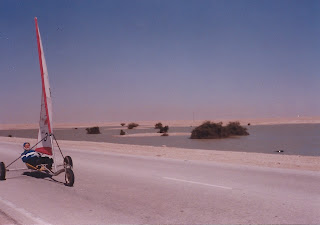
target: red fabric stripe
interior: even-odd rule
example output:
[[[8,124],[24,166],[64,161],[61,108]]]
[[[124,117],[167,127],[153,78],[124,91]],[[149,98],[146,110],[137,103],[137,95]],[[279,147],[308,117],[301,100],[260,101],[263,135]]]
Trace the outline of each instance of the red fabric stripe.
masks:
[[[45,89],[44,74],[43,70],[42,55],[40,42],[40,38],[38,24],[37,19],[35,16],[35,21],[37,37],[38,53],[39,57],[40,67],[42,82],[42,91],[44,95],[45,106],[46,110],[49,133],[52,133],[51,128],[50,120],[48,112],[47,100],[46,95]]]
[[[52,155],[52,148],[50,147],[39,147],[41,148],[36,148],[35,151],[41,153],[49,155]]]

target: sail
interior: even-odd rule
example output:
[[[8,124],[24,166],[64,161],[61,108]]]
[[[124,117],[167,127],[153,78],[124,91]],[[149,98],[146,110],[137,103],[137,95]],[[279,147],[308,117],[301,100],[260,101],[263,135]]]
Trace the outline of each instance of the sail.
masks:
[[[52,106],[51,93],[49,83],[48,73],[45,59],[42,45],[41,38],[38,26],[37,18],[35,18],[36,32],[37,38],[37,42],[39,58],[41,76],[42,86],[42,94],[41,103],[40,120],[39,125],[38,142],[41,141],[37,146],[35,151],[49,155],[53,155],[52,146],[52,136],[49,135],[53,133],[52,126]]]

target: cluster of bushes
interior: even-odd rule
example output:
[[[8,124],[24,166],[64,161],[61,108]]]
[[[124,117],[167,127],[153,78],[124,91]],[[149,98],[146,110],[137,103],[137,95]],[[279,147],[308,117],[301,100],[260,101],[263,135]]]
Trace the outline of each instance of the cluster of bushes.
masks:
[[[101,133],[99,127],[93,127],[89,128],[86,128],[87,134],[100,134]]]
[[[158,133],[163,133],[162,137],[163,136],[168,136],[167,131],[168,133],[169,127],[167,126],[163,126],[161,122],[160,122],[156,124],[155,125],[155,129],[159,129]]]
[[[248,131],[247,133],[247,128],[241,126],[239,122],[238,121],[234,122],[231,122],[226,126],[221,125],[223,124],[222,122],[216,123],[208,121],[206,121],[201,125],[193,129],[191,135],[190,139],[211,139],[226,138],[230,136],[240,136],[249,135]]]
[[[163,127],[162,123],[160,122],[159,122],[155,124],[155,129],[159,129]]]
[[[132,129],[139,126],[139,124],[132,122],[133,123],[129,123],[127,126],[128,129]],[[127,133],[125,131],[121,129],[120,131],[120,135],[124,135]],[[123,127],[127,124],[124,123],[119,124]]]
[[[128,125],[128,129],[132,129],[139,126],[139,124],[135,123],[129,123]]]
[[[167,126],[163,126],[165,127],[161,127],[159,131],[159,133],[167,133],[169,129],[169,127]]]

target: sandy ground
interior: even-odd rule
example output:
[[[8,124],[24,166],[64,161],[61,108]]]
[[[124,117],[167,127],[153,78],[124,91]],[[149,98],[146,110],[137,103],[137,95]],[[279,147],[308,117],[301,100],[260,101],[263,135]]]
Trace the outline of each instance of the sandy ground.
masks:
[[[11,218],[3,212],[1,210],[0,213],[0,224],[18,224],[16,220],[15,222],[15,220]]]
[[[155,137],[160,136],[163,134],[161,133],[137,133],[135,134],[118,135],[112,135],[115,137],[119,137],[123,138],[130,137]],[[190,133],[180,132],[173,132],[175,133],[170,133],[167,135],[172,136],[190,136]]]
[[[226,124],[230,121],[239,121],[242,125],[246,125],[249,123],[252,125],[263,125],[286,124],[293,124],[316,123],[320,123],[320,117],[296,117],[294,118],[271,118],[249,119],[236,119],[238,118],[232,119],[210,119],[210,121],[217,122],[222,122]],[[172,121],[134,121],[124,122],[127,124],[131,122],[135,122],[140,125],[137,129],[148,128],[153,127],[158,122],[162,122],[163,125],[174,126],[178,127],[193,126],[197,126],[203,123],[206,120],[194,120],[196,121],[188,120],[176,120]],[[102,123],[54,123],[54,128],[74,128],[98,126],[119,126],[121,122],[104,122]],[[0,124],[0,130],[15,129],[34,129],[38,128],[38,124],[36,123],[34,124]],[[114,128],[116,129],[122,129],[121,128]]]
[[[111,152],[130,155],[135,155],[157,157],[162,157],[174,159],[210,161],[234,164],[260,166],[264,167],[293,169],[315,171],[320,171],[320,158],[313,156],[305,156],[277,154],[249,153],[243,152],[237,152],[213,150],[189,149],[169,147],[164,146],[160,147],[135,145],[117,144],[112,143],[75,141],[68,141],[62,140],[58,142],[61,148],[81,149],[99,151]],[[0,137],[0,142],[4,142],[17,143],[21,144],[26,141],[25,138],[18,138]],[[36,143],[36,139],[30,139],[31,146]]]

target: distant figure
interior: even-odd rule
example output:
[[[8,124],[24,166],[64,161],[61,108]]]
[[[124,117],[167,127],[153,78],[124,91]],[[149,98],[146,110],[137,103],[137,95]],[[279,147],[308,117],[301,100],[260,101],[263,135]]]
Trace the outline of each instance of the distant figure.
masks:
[[[274,152],[279,152],[280,153],[285,151],[283,150],[278,150]]]

